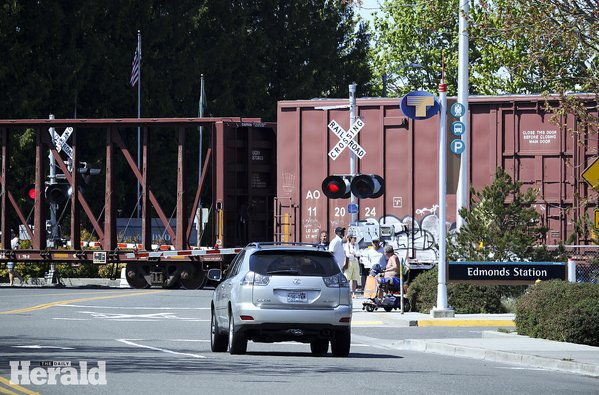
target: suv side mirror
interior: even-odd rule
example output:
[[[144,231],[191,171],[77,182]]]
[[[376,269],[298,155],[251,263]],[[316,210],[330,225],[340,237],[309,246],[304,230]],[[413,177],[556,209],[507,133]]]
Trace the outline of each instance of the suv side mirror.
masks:
[[[222,271],[219,269],[210,269],[209,271],[208,269],[207,277],[209,280],[216,281],[220,281],[222,277]]]

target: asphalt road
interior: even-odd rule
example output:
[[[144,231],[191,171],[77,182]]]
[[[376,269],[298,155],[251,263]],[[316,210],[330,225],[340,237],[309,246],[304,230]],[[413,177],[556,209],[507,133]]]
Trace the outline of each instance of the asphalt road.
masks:
[[[0,292],[0,393],[123,393],[132,394],[265,393],[304,394],[322,392],[351,394],[390,393],[441,393],[445,394],[526,393],[599,393],[599,380],[591,378],[542,370],[400,350],[389,346],[391,339],[455,337],[480,337],[481,328],[417,328],[393,327],[373,319],[373,314],[360,311],[354,313],[350,358],[312,357],[308,345],[296,343],[268,344],[248,343],[248,355],[232,356],[226,353],[211,353],[209,344],[210,304],[211,291],[118,290],[2,288]],[[8,383],[10,376],[10,361],[31,361],[31,367],[38,366],[40,361],[70,361],[74,367],[85,360],[91,368],[101,361],[106,361],[106,385],[68,386],[57,384],[13,386]]]

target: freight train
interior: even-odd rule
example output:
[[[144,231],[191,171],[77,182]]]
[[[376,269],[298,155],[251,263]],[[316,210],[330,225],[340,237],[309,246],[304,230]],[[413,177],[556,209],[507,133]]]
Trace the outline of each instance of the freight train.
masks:
[[[3,158],[9,158],[8,143],[11,130],[33,126],[37,134],[35,167],[39,167],[49,144],[43,137],[49,127],[75,126],[79,135],[92,127],[117,130],[117,136],[108,132],[106,154],[108,158],[115,143],[133,170],[133,161],[126,148],[119,144],[118,128],[142,126],[144,132],[153,127],[178,127],[178,174],[186,169],[185,134],[196,133],[198,125],[204,125],[211,137],[204,207],[209,207],[209,221],[199,247],[188,239],[197,201],[183,183],[177,183],[176,227],[171,226],[172,246],[153,246],[148,236],[138,245],[119,247],[114,230],[116,214],[109,194],[105,194],[104,223],[95,222],[95,228],[103,233],[96,250],[81,247],[72,225],[69,251],[48,250],[44,236],[30,228],[33,246],[31,250],[14,251],[7,249],[0,251],[0,261],[127,263],[127,281],[135,288],[151,286],[199,288],[205,284],[205,270],[217,266],[224,268],[240,248],[253,241],[316,242],[322,230],[330,234],[338,226],[349,227],[360,236],[361,247],[366,247],[372,238],[381,238],[404,250],[411,265],[431,267],[436,261],[435,245],[438,237],[438,115],[426,120],[411,120],[401,112],[398,98],[363,98],[357,100],[357,115],[364,124],[356,139],[366,154],[358,161],[357,173],[380,175],[384,181],[384,196],[358,201],[358,222],[352,224],[348,199],[327,199],[321,189],[322,182],[328,175],[349,173],[349,154],[347,149],[333,159],[327,155],[340,139],[327,127],[333,120],[345,130],[349,129],[349,111],[343,99],[321,99],[278,102],[277,123],[265,123],[258,119],[228,118],[196,118],[104,120],[0,120]],[[576,225],[597,207],[594,193],[580,175],[597,156],[599,145],[597,138],[582,139],[570,131],[578,127],[574,115],[562,116],[557,125],[545,108],[546,97],[531,95],[507,95],[503,96],[471,96],[469,100],[469,121],[470,185],[477,190],[490,183],[497,167],[503,167],[526,188],[537,188],[540,193],[535,205],[548,229],[546,244],[557,244],[574,234],[576,243],[589,243],[574,232]],[[447,226],[450,231],[455,228],[455,198],[459,169],[459,158],[449,152],[447,160]],[[27,224],[25,217],[17,208],[9,193],[2,193],[2,230],[6,235],[15,221]],[[44,193],[37,193],[34,209],[34,224],[43,224]],[[10,165],[2,159],[2,191],[10,192]],[[589,113],[597,117],[597,106],[592,96],[579,96],[585,101]],[[36,171],[36,189],[42,190],[45,175],[42,169]],[[106,160],[106,188],[110,188],[109,166],[114,166],[114,160]],[[143,205],[154,205],[149,187]],[[93,217],[80,197],[75,199],[89,216]],[[149,173],[139,168],[136,175],[140,180]],[[10,238],[3,235],[2,244],[8,247]],[[556,106],[558,98],[548,98]]]

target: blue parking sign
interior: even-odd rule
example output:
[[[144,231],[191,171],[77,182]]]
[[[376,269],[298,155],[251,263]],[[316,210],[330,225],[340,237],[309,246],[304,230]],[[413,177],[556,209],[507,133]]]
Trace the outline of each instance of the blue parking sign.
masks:
[[[454,139],[450,144],[450,149],[452,153],[459,155],[464,152],[465,148],[465,143],[460,139]]]
[[[459,121],[456,121],[451,124],[451,132],[456,136],[461,136],[465,131],[465,125],[463,122]]]

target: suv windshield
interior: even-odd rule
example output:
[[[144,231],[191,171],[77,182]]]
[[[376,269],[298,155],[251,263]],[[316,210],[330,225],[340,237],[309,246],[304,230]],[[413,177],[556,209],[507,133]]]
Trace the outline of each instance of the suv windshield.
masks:
[[[319,276],[328,277],[337,274],[340,270],[331,253],[322,251],[291,251],[271,250],[269,251],[260,251],[253,254],[250,258],[250,270],[261,275],[281,275],[304,276]]]

